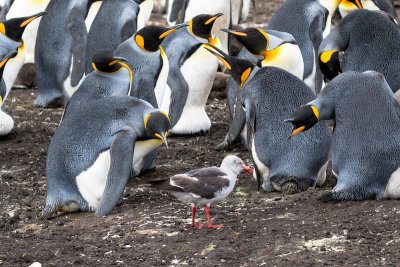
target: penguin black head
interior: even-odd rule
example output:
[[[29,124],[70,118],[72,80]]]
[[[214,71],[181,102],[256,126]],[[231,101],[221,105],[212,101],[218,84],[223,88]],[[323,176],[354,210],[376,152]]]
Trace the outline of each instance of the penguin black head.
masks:
[[[215,15],[208,15],[204,14],[198,15],[192,18],[188,23],[190,32],[194,35],[198,37],[208,39],[212,37],[211,33],[214,23],[218,17],[222,16],[224,14],[220,13],[219,13]]]
[[[290,138],[294,136],[303,131],[305,131],[309,129],[315,125],[318,122],[319,118],[319,112],[317,108],[315,106],[311,105],[304,105],[297,109],[294,113],[291,119],[285,120],[285,122],[291,122],[293,125],[292,134],[288,137]]]
[[[362,6],[361,0],[342,0],[340,4],[345,6],[349,9],[353,9],[354,10],[359,9],[363,9],[363,4]]]
[[[46,12],[42,12],[31,16],[18,18],[14,18],[0,23],[0,32],[6,36],[14,41],[20,42],[22,40],[22,36],[25,29],[28,24],[37,18],[38,18],[48,13]]]
[[[127,62],[127,59],[120,57],[114,57],[113,52],[112,50],[101,50],[94,55],[92,61],[92,66],[95,71],[99,72],[112,73],[118,71],[121,67],[125,67],[128,65],[124,62]]]
[[[236,37],[239,42],[250,52],[253,54],[260,55],[268,48],[269,40],[268,34],[263,30],[251,27],[250,27],[243,30],[233,30],[222,28],[221,31],[223,31]]]
[[[320,68],[326,79],[331,80],[342,72],[341,67],[341,59],[342,55],[340,51],[334,50],[329,50],[321,53],[320,52],[319,59],[319,64]]]
[[[205,43],[204,48],[216,56],[225,66],[225,67],[231,71],[231,75],[240,86],[241,89],[248,79],[252,71],[255,66],[254,64],[247,60],[236,58],[228,55],[221,50],[214,46]]]
[[[151,25],[153,26],[147,26],[138,31],[134,36],[134,38],[138,46],[142,49],[147,51],[154,52],[158,50],[161,44],[165,37],[172,33],[179,28],[187,26],[188,25],[183,24],[179,24],[172,27],[167,28],[159,26]]]
[[[144,125],[146,132],[150,137],[154,138],[154,137],[163,141],[166,145],[168,147],[167,139],[168,133],[170,126],[170,119],[168,115],[164,112],[160,111],[156,111],[148,114],[147,115],[144,119]]]

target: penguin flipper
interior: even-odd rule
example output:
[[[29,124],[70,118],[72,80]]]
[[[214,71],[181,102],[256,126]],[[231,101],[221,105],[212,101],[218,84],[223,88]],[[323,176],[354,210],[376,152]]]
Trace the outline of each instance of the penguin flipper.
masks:
[[[215,150],[224,150],[236,141],[240,135],[241,132],[246,122],[246,115],[242,107],[240,99],[236,98],[235,106],[233,114],[233,118],[229,126],[229,130],[225,137],[224,141],[217,146]]]
[[[184,106],[185,106],[189,90],[188,85],[179,67],[177,66],[170,66],[170,69],[167,81],[168,84],[171,89],[171,103],[169,109],[169,115],[171,122],[171,130],[176,124],[180,119]]]
[[[310,26],[310,36],[313,44],[315,57],[314,58],[314,63],[316,67],[315,80],[315,93],[319,93],[320,92],[322,88],[323,76],[318,63],[318,51],[321,43],[323,39],[323,30],[325,29],[326,25],[326,18],[329,14],[327,10],[324,7],[324,12],[318,12],[316,17],[315,17]]]
[[[179,23],[178,21],[182,15],[181,15],[186,9],[188,0],[170,0],[168,1],[173,1],[169,18],[169,22],[172,23],[174,22]],[[184,18],[184,13],[183,16]]]
[[[68,18],[67,28],[72,38],[72,54],[73,60],[72,64],[71,81],[71,86],[75,87],[80,81],[84,75],[85,69],[85,56],[87,36],[87,30],[85,24],[85,19],[86,5],[76,4],[72,8]]]
[[[117,205],[123,194],[126,185],[129,179],[132,166],[134,148],[134,144],[136,139],[136,134],[132,128],[127,128],[118,132],[110,148],[111,161],[106,184],[101,200],[97,209],[96,210],[96,216],[98,217],[107,215]]]
[[[121,30],[121,43],[127,40],[128,39],[136,33],[137,29],[137,13],[136,16],[131,17],[128,19],[127,20]]]

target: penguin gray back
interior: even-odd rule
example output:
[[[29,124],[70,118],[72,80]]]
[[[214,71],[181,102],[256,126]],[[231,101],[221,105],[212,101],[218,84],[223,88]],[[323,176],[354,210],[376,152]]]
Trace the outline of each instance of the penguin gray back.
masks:
[[[93,69],[91,65],[91,58],[99,51],[107,49],[108,50],[114,50],[123,42],[133,35],[137,30],[137,17],[140,9],[138,4],[133,0],[104,0],[93,22],[88,35],[86,50],[86,74],[90,73]]]
[[[400,27],[390,15],[375,11],[365,10],[356,10],[344,18],[334,30],[322,41],[319,51],[319,61],[325,76],[331,79],[339,73],[337,72],[356,71],[361,72],[369,70],[373,70],[382,73],[390,86],[395,93],[400,87],[400,54]],[[342,61],[339,64],[337,56],[339,52],[344,52]]]

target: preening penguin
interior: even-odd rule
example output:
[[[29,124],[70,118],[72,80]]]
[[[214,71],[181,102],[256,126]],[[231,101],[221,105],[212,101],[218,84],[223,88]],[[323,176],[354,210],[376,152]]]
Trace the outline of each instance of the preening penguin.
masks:
[[[246,123],[248,144],[251,151],[256,172],[255,177],[260,187],[262,180],[265,191],[281,191],[287,194],[296,193],[324,183],[329,156],[330,136],[328,128],[322,123],[316,125],[315,131],[311,132],[301,140],[288,139],[288,132],[291,127],[283,122],[302,101],[310,101],[316,97],[307,85],[295,76],[284,70],[274,67],[259,68],[249,61],[235,58],[225,54],[220,50],[207,45],[206,48],[221,60],[231,72],[232,76],[242,89],[240,95],[241,106],[246,114],[241,118],[235,118],[238,129],[242,129]]]
[[[192,134],[207,131],[211,128],[211,122],[205,111],[205,107],[218,66],[218,60],[204,49],[203,44],[210,43],[219,46],[220,42],[218,38],[213,36],[211,32],[214,23],[222,14],[214,15],[199,15],[190,20],[187,28],[182,28],[167,36],[162,44],[169,60],[170,66],[167,85],[160,110],[167,111],[171,119],[171,133],[180,134]]]
[[[45,11],[46,8],[50,0],[14,0],[14,1],[9,11],[6,16],[7,20],[14,18],[24,17],[41,12]],[[21,38],[24,40],[25,49],[26,50],[22,51],[26,53],[25,63],[34,63],[34,56],[35,46],[39,24],[40,22],[40,17],[28,24]]]
[[[395,93],[400,87],[400,27],[388,13],[366,10],[358,10],[351,13],[343,19],[331,33],[321,44],[319,51],[319,61],[320,67],[326,78],[330,80],[340,73],[348,71],[356,71],[361,72],[369,70],[373,70],[382,73],[385,77],[387,82]]]
[[[185,25],[179,25],[168,28],[157,26],[147,26],[141,29],[130,38],[121,44],[115,51],[115,55],[126,58],[133,72],[133,87],[130,95],[147,101],[155,107],[161,106],[167,81],[169,69],[169,62],[167,57],[161,44],[165,37],[172,33],[177,29]]]
[[[356,10],[361,9],[375,10],[380,10],[388,13],[395,18],[398,18],[395,6],[393,2],[393,0],[342,0],[339,6],[340,16],[341,14],[342,18],[346,16],[350,13]]]
[[[34,21],[42,16],[46,14],[46,12],[42,12],[37,14],[25,17],[16,18],[10,19],[0,23],[0,33],[4,36],[10,40],[8,41],[1,41],[0,46],[6,48],[7,52],[10,52],[9,48],[14,47],[17,52],[13,57],[9,59],[8,64],[4,67],[3,78],[6,85],[6,94],[4,100],[8,95],[17,77],[19,71],[22,67],[25,61],[27,48],[25,45],[25,41],[22,38],[24,32],[27,26]]]
[[[291,73],[300,79],[303,79],[304,65],[301,52],[293,36],[287,33],[271,30],[267,30],[255,28],[249,28],[242,30],[235,30],[221,29],[236,37],[244,46],[237,58],[249,60],[260,67],[272,66],[281,68]],[[235,112],[244,113],[240,105],[240,101],[237,97],[241,89],[232,76],[228,79],[227,92],[227,97],[231,118],[236,117]],[[224,140],[221,144],[217,146],[217,149],[225,149],[235,141],[234,137],[237,137],[236,128],[235,120],[232,120],[229,131]],[[246,129],[244,128],[241,135],[246,143]]]
[[[85,73],[88,74],[93,70],[91,60],[96,53],[102,50],[114,50],[123,42],[132,36],[137,31],[138,15],[140,9],[138,4],[133,0],[103,0],[100,8],[96,16],[88,33],[86,47],[86,68]]]
[[[328,24],[330,27],[330,18],[340,1],[338,0],[329,1],[299,0],[286,0],[279,10],[275,13],[269,22],[268,29],[290,33],[296,40],[300,48],[304,62],[304,71],[303,80],[314,92],[318,93],[322,87],[323,78],[318,66],[318,59],[317,55],[319,46],[324,36],[326,36],[328,32]]]
[[[335,119],[332,148],[332,169],[337,178],[337,184],[330,193],[324,195],[320,198],[325,201],[334,200],[361,200],[374,198],[378,199],[385,198],[400,198],[400,141],[399,137],[400,117],[400,107],[394,96],[383,75],[373,71],[358,73],[350,71],[342,74],[335,78],[323,89],[318,98],[312,101],[296,110],[290,120],[294,126],[293,135],[311,128],[319,121],[324,120]]]
[[[97,216],[107,215],[115,207],[122,196],[132,168],[132,162],[139,163],[147,153],[153,150],[166,141],[169,127],[169,120],[167,116],[144,101],[128,96],[116,96],[89,102],[76,109],[63,119],[56,131],[49,146],[46,165],[46,181],[47,193],[46,204],[41,217],[46,218],[58,211],[68,212],[77,211],[95,211]]]
[[[40,21],[35,49],[35,67],[39,93],[34,103],[34,106],[41,107],[55,107],[64,104],[78,87],[84,75],[85,67],[85,52],[87,33],[85,22],[85,18],[89,7],[88,0],[51,0],[46,9],[49,14]]]

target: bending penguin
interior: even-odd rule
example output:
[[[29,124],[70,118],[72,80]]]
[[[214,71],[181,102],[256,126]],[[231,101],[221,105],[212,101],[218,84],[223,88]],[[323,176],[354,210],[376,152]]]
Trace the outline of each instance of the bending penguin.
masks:
[[[168,28],[153,25],[155,26],[147,26],[141,29],[130,38],[121,44],[115,51],[115,55],[122,57],[127,59],[133,73],[133,87],[130,95],[145,100],[155,107],[160,107],[164,96],[164,92],[166,87],[169,70],[169,61],[161,45],[162,41],[169,35],[179,28],[186,25],[179,25]]]
[[[356,71],[361,72],[369,70],[373,70],[382,73],[385,77],[387,82],[395,93],[400,87],[400,52],[400,27],[388,13],[366,10],[357,10],[346,16],[332,32],[321,44],[319,51],[319,61],[320,67],[326,78],[330,80],[340,73],[348,71]]]
[[[219,13],[222,14],[218,20],[214,24],[214,29],[212,29],[212,34],[216,36],[221,42],[221,46],[224,52],[228,52],[229,42],[227,34],[218,30],[221,28],[230,28],[231,24],[231,0],[204,0],[200,1],[196,0],[169,0],[169,6],[167,16],[168,24],[173,25],[189,21],[196,16],[203,14],[215,14]]]
[[[386,12],[396,19],[398,18],[395,6],[393,0],[342,0],[339,6],[339,11],[342,18],[343,18],[353,11],[360,9],[364,9],[377,11],[378,10]]]
[[[260,67],[274,66],[285,70],[291,73],[300,79],[303,79],[304,66],[301,52],[293,36],[287,33],[265,29],[249,28],[242,30],[236,30],[220,29],[234,36],[245,46],[238,55],[238,59],[245,59],[250,61]],[[229,131],[222,143],[217,146],[217,149],[225,149],[235,141],[238,136],[237,130],[241,130],[236,126],[234,118],[245,115],[241,107],[239,96],[240,96],[241,87],[237,83],[232,76],[228,79],[227,90],[227,95],[228,105],[232,121],[230,125]],[[246,127],[243,127],[241,134],[243,143],[247,143],[246,132]],[[235,114],[236,113],[241,113],[241,115]]]
[[[87,34],[85,23],[85,17],[89,9],[88,0],[67,0],[63,1],[51,0],[46,9],[47,15],[40,21],[35,49],[35,67],[39,94],[34,102],[34,106],[39,107],[57,107],[64,104],[78,87],[84,75],[85,67],[85,50]]]
[[[86,50],[86,66],[85,73],[87,74],[93,71],[91,60],[96,53],[102,50],[114,50],[123,42],[133,35],[137,31],[138,15],[140,9],[138,4],[133,0],[103,0],[100,8],[87,35]]]
[[[46,219],[58,211],[68,212],[79,211],[95,211],[97,216],[108,215],[121,199],[132,169],[132,163],[142,160],[143,156],[165,142],[169,126],[169,121],[167,116],[144,101],[128,96],[114,96],[87,103],[79,108],[74,109],[73,113],[65,117],[56,131],[49,146],[46,165],[46,182],[47,192],[46,205],[41,216]]]
[[[204,49],[203,44],[210,43],[220,47],[220,40],[210,33],[214,23],[222,14],[215,15],[198,15],[188,22],[189,27],[181,28],[165,38],[163,45],[170,63],[170,67],[166,89],[160,109],[167,112],[171,119],[171,133],[180,134],[192,134],[207,131],[211,128],[211,122],[205,111],[205,107],[213,82],[218,66],[218,60]]]
[[[361,73],[351,71],[341,74],[330,82],[316,99],[297,109],[289,120],[295,127],[292,135],[311,129],[319,121],[324,120],[335,119],[332,148],[332,170],[337,179],[337,185],[328,193],[319,198],[325,201],[377,199],[388,198],[400,198],[400,141],[398,131],[400,124],[400,107],[393,93],[382,74],[372,71]]]
[[[323,78],[318,66],[318,57],[317,55],[319,46],[323,38],[329,33],[331,22],[331,18],[335,10],[339,4],[341,0],[323,0],[319,1],[311,0],[286,0],[283,4],[273,16],[269,22],[268,29],[290,33],[296,40],[300,48],[304,62],[304,71],[303,80],[316,94],[320,91],[322,87]]]
[[[259,188],[263,180],[262,188],[268,191],[280,191],[286,194],[290,194],[307,190],[307,188],[322,185],[325,181],[330,149],[330,133],[325,124],[319,123],[314,130],[300,140],[288,139],[287,133],[291,127],[283,122],[302,101],[311,101],[316,97],[307,85],[295,76],[284,70],[274,67],[259,68],[249,61],[232,57],[213,47],[207,45],[207,49],[221,60],[231,72],[232,76],[242,89],[240,94],[241,105],[245,112],[245,117],[238,125],[242,128],[247,125],[248,146],[251,151],[256,172],[255,175]]]

